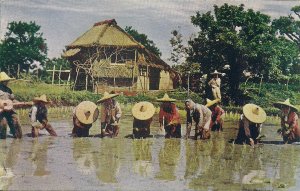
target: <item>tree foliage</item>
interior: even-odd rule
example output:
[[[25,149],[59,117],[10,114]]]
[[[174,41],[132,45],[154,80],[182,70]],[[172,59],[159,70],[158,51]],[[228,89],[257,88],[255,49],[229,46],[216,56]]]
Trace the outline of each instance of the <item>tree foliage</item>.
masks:
[[[6,71],[9,69],[11,74],[16,74],[18,66],[20,64],[20,70],[28,72],[31,64],[34,62],[39,62],[43,65],[47,57],[47,46],[43,37],[43,35],[40,31],[40,26],[33,22],[26,23],[21,21],[17,22],[13,21],[13,22],[9,23],[7,28],[8,32],[6,33],[0,49],[0,64],[1,70]]]
[[[298,58],[299,50],[295,48],[295,43],[288,41],[283,38],[276,38],[274,31],[271,25],[271,21],[269,16],[255,11],[251,9],[245,10],[244,5],[236,6],[225,4],[219,7],[215,5],[213,13],[209,12],[202,14],[198,11],[191,19],[192,24],[200,29],[195,38],[189,41],[190,47],[188,61],[195,62],[200,64],[202,74],[208,74],[215,70],[223,71],[227,74],[223,81],[227,86],[228,96],[238,102],[240,97],[239,85],[243,79],[243,72],[248,71],[253,74],[263,76],[266,80],[282,74],[282,71],[288,71],[286,66],[294,64],[291,62],[296,62]],[[226,71],[223,69],[226,64],[230,69]]]
[[[149,37],[145,34],[140,33],[135,29],[132,28],[132,26],[126,26],[125,29],[126,32],[133,37],[136,41],[140,43],[144,46],[150,51],[159,57],[161,56],[161,52],[154,42],[151,40],[147,38]]]

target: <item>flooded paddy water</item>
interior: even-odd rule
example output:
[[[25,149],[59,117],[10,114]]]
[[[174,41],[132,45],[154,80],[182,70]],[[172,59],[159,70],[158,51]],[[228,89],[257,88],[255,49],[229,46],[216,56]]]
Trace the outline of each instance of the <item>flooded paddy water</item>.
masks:
[[[281,145],[281,137],[276,134],[278,126],[271,123],[266,123],[262,131],[266,137],[263,144],[257,145],[254,149],[245,145],[234,145],[228,141],[236,137],[237,130],[237,123],[231,120],[226,120],[224,131],[220,133],[214,131],[209,141],[177,139],[165,139],[157,134],[158,124],[156,115],[150,131],[154,138],[140,140],[133,140],[125,137],[132,132],[132,118],[129,114],[122,117],[120,135],[116,138],[99,138],[100,126],[98,120],[90,130],[91,137],[83,138],[70,138],[72,127],[71,115],[68,113],[61,117],[52,116],[49,120],[57,132],[58,137],[49,137],[45,130],[40,131],[41,136],[33,139],[29,136],[30,130],[26,116],[20,116],[23,127],[24,136],[21,140],[13,139],[9,137],[5,140],[0,140],[0,165],[4,167],[0,174],[0,190],[300,190],[300,145]],[[185,135],[185,127],[183,123],[182,134]]]

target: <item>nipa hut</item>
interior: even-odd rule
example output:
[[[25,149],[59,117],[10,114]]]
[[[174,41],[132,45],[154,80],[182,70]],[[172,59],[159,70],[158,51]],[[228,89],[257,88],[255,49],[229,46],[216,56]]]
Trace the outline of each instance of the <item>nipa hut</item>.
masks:
[[[178,82],[179,76],[171,67],[158,57],[149,51],[121,28],[118,26],[116,21],[113,19],[96,23],[86,32],[69,45],[66,46],[66,51],[62,54],[71,64],[71,78],[74,83],[74,89],[79,90],[91,90],[97,92],[109,91],[113,90],[118,92],[123,91],[137,91],[160,90],[170,90],[174,88]]]

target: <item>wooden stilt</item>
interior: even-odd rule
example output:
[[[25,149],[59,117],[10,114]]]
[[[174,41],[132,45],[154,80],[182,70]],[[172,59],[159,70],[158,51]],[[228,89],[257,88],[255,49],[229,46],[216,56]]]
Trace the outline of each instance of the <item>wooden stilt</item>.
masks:
[[[53,66],[52,79],[52,86],[54,84],[55,70],[55,65]]]

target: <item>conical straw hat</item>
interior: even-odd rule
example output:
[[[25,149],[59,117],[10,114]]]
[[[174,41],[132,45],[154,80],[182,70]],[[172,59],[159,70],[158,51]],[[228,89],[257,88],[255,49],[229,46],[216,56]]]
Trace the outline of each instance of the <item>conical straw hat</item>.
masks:
[[[16,78],[10,78],[5,72],[1,72],[0,75],[0,82],[7,81],[9,81],[14,79]]]
[[[248,120],[254,123],[263,123],[266,119],[266,112],[260,107],[254,104],[246,104],[243,108],[243,113]]]
[[[47,99],[45,94],[44,94],[39,97],[37,97],[33,98],[33,101],[40,101],[45,103],[49,103],[49,101]]]
[[[157,99],[158,102],[175,102],[176,100],[177,99],[173,99],[169,97],[167,93],[165,93],[163,97],[164,98]]]
[[[289,100],[290,99],[287,99],[283,102],[277,102],[273,104],[275,108],[276,107],[281,109],[282,106],[286,106],[289,107],[296,112],[298,111],[298,108],[291,104]]]
[[[204,106],[209,107],[221,101],[220,100],[220,99],[211,100],[207,98],[206,101],[206,105]]]
[[[108,92],[104,92],[103,96],[99,101],[98,99],[97,103],[100,103],[110,98],[112,98],[118,96],[118,94],[109,94]]]
[[[222,74],[216,70],[212,73],[211,72],[212,75],[217,74]]]
[[[90,101],[83,101],[76,107],[75,114],[77,118],[81,123],[86,124],[91,124],[96,121],[99,115],[99,110],[96,104]]]
[[[134,117],[135,118],[139,120],[147,120],[153,117],[153,116],[155,112],[155,108],[153,104],[149,102],[143,101],[145,102],[140,102],[135,104],[132,109],[132,114]]]

